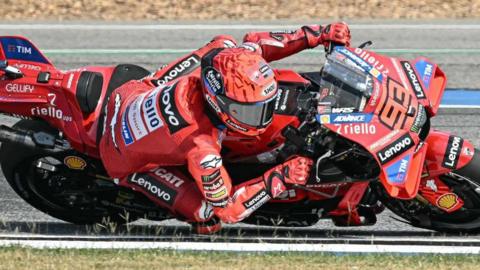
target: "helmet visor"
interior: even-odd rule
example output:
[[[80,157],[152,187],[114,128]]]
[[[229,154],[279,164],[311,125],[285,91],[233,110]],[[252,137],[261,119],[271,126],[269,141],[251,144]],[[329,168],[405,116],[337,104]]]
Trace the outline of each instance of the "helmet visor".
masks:
[[[276,96],[273,97],[266,101],[253,103],[239,103],[232,100],[224,96],[218,95],[219,106],[231,117],[243,124],[253,127],[259,128],[267,126],[272,120],[275,107],[275,102]]]

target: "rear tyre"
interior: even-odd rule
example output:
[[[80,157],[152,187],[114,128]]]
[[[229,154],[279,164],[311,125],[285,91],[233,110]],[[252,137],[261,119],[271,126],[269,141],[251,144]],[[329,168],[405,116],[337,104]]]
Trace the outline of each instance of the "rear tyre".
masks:
[[[14,143],[2,143],[0,151],[0,160],[3,173],[7,181],[16,193],[28,203],[37,209],[51,216],[70,223],[79,224],[113,223],[122,224],[134,221],[139,218],[122,209],[106,204],[107,201],[115,201],[120,192],[119,188],[109,181],[104,180],[99,187],[98,179],[94,179],[86,175],[82,175],[80,170],[75,177],[71,177],[71,171],[63,163],[63,159],[68,153],[49,154],[38,149],[33,149]],[[27,130],[38,132],[42,131],[57,135],[57,131],[43,121],[21,120],[13,126],[18,129]],[[59,169],[53,172],[37,166],[39,161],[54,165]]]

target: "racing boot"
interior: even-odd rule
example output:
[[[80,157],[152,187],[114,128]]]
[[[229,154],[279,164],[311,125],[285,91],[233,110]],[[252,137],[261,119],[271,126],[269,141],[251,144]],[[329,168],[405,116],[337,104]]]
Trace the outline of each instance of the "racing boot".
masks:
[[[222,226],[221,221],[216,217],[214,217],[209,220],[205,222],[194,222],[190,223],[192,227],[193,232],[197,234],[213,234],[221,230]]]

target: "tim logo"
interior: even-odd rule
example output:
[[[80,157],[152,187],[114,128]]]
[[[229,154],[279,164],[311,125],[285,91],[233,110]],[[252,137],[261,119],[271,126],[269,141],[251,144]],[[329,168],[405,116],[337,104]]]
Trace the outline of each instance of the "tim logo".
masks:
[[[16,53],[27,54],[31,55],[32,53],[32,49],[31,47],[27,47],[23,46],[10,44],[7,47],[8,52]]]

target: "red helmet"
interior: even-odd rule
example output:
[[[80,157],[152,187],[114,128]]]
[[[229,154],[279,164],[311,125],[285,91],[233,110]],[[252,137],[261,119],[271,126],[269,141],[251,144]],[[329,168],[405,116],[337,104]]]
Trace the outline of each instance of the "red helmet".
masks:
[[[210,107],[214,110],[225,125],[231,129],[243,134],[253,136],[263,133],[268,125],[272,122],[276,96],[278,91],[276,82],[273,71],[270,67],[260,55],[245,48],[219,48],[211,51],[203,57],[201,67],[202,85],[206,100]]]

